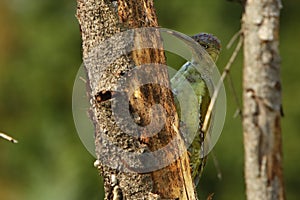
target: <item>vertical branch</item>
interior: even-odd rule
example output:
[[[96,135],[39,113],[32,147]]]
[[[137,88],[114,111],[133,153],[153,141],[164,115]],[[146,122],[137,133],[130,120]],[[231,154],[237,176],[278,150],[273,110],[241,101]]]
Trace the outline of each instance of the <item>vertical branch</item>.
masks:
[[[143,79],[129,72],[137,66],[143,70],[144,65],[152,64],[144,70],[147,79],[160,81],[164,85],[169,86],[167,67],[156,67],[156,64],[165,64],[164,53],[161,49],[161,41],[159,33],[155,32],[149,36],[137,31],[131,38],[130,34],[127,40],[133,40],[136,48],[142,43],[149,42],[157,49],[137,49],[128,55],[119,56],[111,63],[108,55],[114,55],[115,47],[123,46],[124,41],[116,40],[116,43],[109,47],[101,46],[100,50],[107,55],[93,60],[89,54],[103,41],[121,31],[121,28],[129,29],[143,27],[158,27],[157,20],[152,0],[118,0],[118,10],[110,1],[100,0],[77,0],[78,4],[77,17],[80,24],[83,50],[83,56],[87,72],[90,91],[91,110],[90,114],[95,126],[95,139],[97,160],[95,164],[104,178],[105,199],[196,199],[190,172],[188,157],[187,153],[168,166],[153,172],[143,173],[137,169],[142,169],[152,162],[164,162],[151,157],[147,160],[135,160],[127,159],[127,155],[141,155],[148,152],[152,152],[164,147],[172,140],[178,138],[178,120],[170,87],[162,87],[156,84],[149,84],[143,85]],[[147,132],[141,132],[139,137],[130,134],[125,130],[132,126],[129,121],[124,130],[120,125],[112,112],[113,102],[119,94],[115,90],[116,86],[122,77],[129,73],[130,81],[128,91],[134,90],[133,96],[128,93],[129,106],[120,108],[124,112],[130,111],[131,116],[137,125],[143,127],[152,124],[159,124],[159,120],[165,122],[161,131],[152,137],[147,137]],[[158,104],[165,110],[165,116],[151,116],[151,108]],[[181,150],[169,149],[174,151],[166,152],[166,160],[171,160],[176,156],[173,154]],[[184,148],[183,142],[179,139],[175,148]],[[139,84],[143,86],[136,89]]]
[[[247,199],[252,200],[281,200],[285,199],[282,170],[282,150],[281,127],[280,121],[281,119],[281,92],[280,69],[280,59],[278,47],[279,43],[279,19],[281,4],[280,0],[248,0],[245,4],[245,8],[242,23],[242,28],[244,36],[244,60],[243,83],[243,123],[244,135],[245,157],[245,171]]]
[[[141,90],[142,97],[144,96],[142,101],[133,99],[131,104],[134,110],[142,117],[145,122],[149,122],[151,120],[148,116],[142,115],[148,111],[147,104],[152,105],[156,103],[162,105],[167,113],[165,128],[155,136],[144,141],[152,152],[161,149],[174,139],[178,133],[174,127],[178,127],[178,119],[176,114],[174,117],[175,110],[173,98],[171,91],[167,88],[162,88],[156,85],[149,85]],[[196,198],[190,173],[188,155],[185,153],[176,161],[170,165],[162,169],[152,172],[151,174],[153,182],[153,191],[165,198],[195,199]],[[122,23],[127,24],[128,28],[149,27],[157,27],[158,25],[156,14],[152,0],[139,1],[125,0],[119,0],[118,14]],[[151,42],[158,49],[142,49],[133,52],[132,56],[134,61],[137,66],[149,63],[154,63],[165,64],[164,52],[160,50],[162,47],[159,33],[156,33],[153,38],[146,38],[150,36],[141,34],[136,36],[136,44],[143,42]],[[147,75],[166,81],[165,84],[169,86],[169,80],[167,68],[160,68],[159,70],[155,69]],[[167,152],[168,159],[172,159],[178,150]],[[185,148],[183,143],[179,142],[177,148]]]

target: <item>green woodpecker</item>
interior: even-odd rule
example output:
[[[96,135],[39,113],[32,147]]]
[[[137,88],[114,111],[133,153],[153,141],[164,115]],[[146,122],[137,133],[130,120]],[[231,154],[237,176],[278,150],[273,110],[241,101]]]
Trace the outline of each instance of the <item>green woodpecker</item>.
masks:
[[[195,184],[197,184],[201,175],[207,158],[204,152],[204,145],[205,133],[201,131],[201,129],[210,101],[210,97],[208,89],[205,82],[200,73],[191,62],[186,62],[179,70],[170,81],[173,93],[175,97],[175,102],[176,110],[181,121],[181,130],[183,137],[192,137],[190,142],[191,144],[188,148],[192,177]],[[191,37],[202,46],[210,56],[214,62],[216,62],[221,49],[220,40],[211,34],[201,33]],[[182,99],[185,101],[180,104],[178,99]],[[191,133],[192,129],[197,131],[195,133]],[[192,92],[186,88],[192,89]]]

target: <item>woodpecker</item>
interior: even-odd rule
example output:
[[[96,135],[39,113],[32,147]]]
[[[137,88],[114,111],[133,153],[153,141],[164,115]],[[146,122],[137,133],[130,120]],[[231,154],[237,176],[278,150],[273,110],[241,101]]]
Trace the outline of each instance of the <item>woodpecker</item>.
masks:
[[[206,133],[204,133],[201,129],[210,101],[210,97],[209,93],[208,88],[204,80],[202,75],[195,67],[192,62],[186,62],[177,72],[170,80],[171,86],[175,100],[176,111],[177,111],[179,117],[182,117],[180,125],[184,127],[180,130],[183,130],[182,137],[188,137],[192,134],[188,132],[196,129],[196,133],[188,149],[192,178],[196,186],[198,183],[204,168],[206,161],[207,157],[204,153],[204,141]],[[191,36],[195,41],[203,47],[210,56],[213,61],[216,62],[218,58],[219,54],[221,50],[221,44],[219,39],[215,36],[211,34],[205,33],[200,33],[195,35]],[[179,105],[178,99],[176,98],[180,96],[185,99],[184,105]],[[193,89],[192,93],[188,90],[186,84],[190,84],[187,86]],[[191,104],[192,99],[194,99],[196,103]],[[193,120],[196,119],[197,121]]]

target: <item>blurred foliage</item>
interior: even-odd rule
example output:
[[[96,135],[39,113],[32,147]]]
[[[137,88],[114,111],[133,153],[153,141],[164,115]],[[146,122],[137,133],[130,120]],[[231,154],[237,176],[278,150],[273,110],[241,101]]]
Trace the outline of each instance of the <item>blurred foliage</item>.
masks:
[[[75,17],[76,7],[76,1],[64,0],[25,1],[17,0],[2,0],[0,6],[0,130],[10,134],[20,141],[16,146],[0,139],[0,198],[7,200],[40,200],[55,199],[60,200],[103,199],[102,181],[93,165],[94,158],[83,147],[74,127],[72,115],[72,89],[77,70],[81,64],[81,41],[78,22]],[[299,159],[299,136],[300,125],[297,121],[300,117],[300,95],[297,95],[300,69],[293,67],[299,60],[298,52],[300,41],[297,37],[300,33],[299,9],[300,4],[299,0],[291,0],[284,3],[281,19],[281,40],[280,47],[282,58],[283,101],[285,116],[282,121],[284,156],[284,171],[287,196],[290,200],[295,200],[299,198],[300,194],[299,190],[300,180],[297,176],[300,168]],[[171,1],[155,1],[157,13],[159,18],[160,26],[176,30],[190,35],[199,32],[210,32],[219,37],[223,44],[223,48],[218,64],[221,71],[229,58],[233,49],[225,49],[226,45],[230,39],[240,28],[241,8],[237,3],[231,3],[227,1],[173,0]],[[230,199],[235,200],[245,199],[243,173],[243,144],[241,120],[233,117],[236,107],[232,92],[227,81],[227,117],[223,133],[214,150],[222,175],[222,180],[217,179],[217,172],[211,157],[198,188],[203,199],[211,193],[215,193],[215,199],[222,200]],[[242,60],[242,53],[232,67],[231,75],[241,102]]]

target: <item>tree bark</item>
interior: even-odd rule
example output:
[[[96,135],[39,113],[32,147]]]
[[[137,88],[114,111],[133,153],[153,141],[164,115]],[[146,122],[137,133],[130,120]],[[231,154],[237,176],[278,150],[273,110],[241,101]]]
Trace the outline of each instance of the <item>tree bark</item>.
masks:
[[[140,43],[150,43],[157,47],[156,49],[137,49],[127,55],[123,55],[110,62],[107,57],[95,57],[94,50],[103,41],[123,30],[142,27],[158,27],[157,20],[152,0],[122,0],[112,2],[103,0],[77,0],[78,4],[77,15],[80,24],[83,50],[83,58],[87,72],[91,109],[90,114],[95,126],[95,139],[97,160],[96,165],[104,179],[105,199],[196,199],[190,172],[188,157],[186,151],[181,157],[171,164],[155,171],[144,171],[150,162],[165,162],[151,157],[147,160],[131,159],[130,155],[140,155],[144,153],[153,152],[167,145],[172,140],[177,139],[174,148],[181,149],[185,148],[182,140],[178,135],[178,118],[175,108],[172,93],[170,89],[167,68],[163,67],[157,67],[157,64],[165,64],[165,59],[160,37],[159,32],[155,31],[150,36],[141,32],[135,32],[133,36],[128,38],[138,47]],[[131,133],[136,129],[128,130],[131,122],[125,122],[125,130],[118,122],[113,113],[113,101],[118,98],[119,93],[115,91],[116,85],[127,74],[131,81],[126,91],[133,91],[132,95],[127,92],[129,107],[119,108],[126,113],[130,108],[130,114],[137,125],[143,127],[152,124],[157,125],[161,119],[165,123],[162,129],[154,136],[148,138],[147,131],[139,133],[139,137],[134,137]],[[143,79],[130,71],[139,67],[143,69],[146,77],[151,80],[158,80],[168,87],[162,87],[156,84],[149,84],[143,85]],[[116,43],[109,47],[101,46],[101,51],[105,51],[107,55],[115,54],[115,49],[122,46],[124,41],[120,41],[116,39]],[[164,115],[158,116],[151,116],[151,107],[158,104],[164,108]],[[166,160],[173,160],[178,150],[166,152]],[[141,85],[138,89],[134,87]]]
[[[246,192],[248,200],[281,200],[285,199],[282,168],[282,150],[281,127],[280,121],[281,119],[281,92],[280,69],[280,59],[278,47],[279,45],[279,19],[281,4],[280,0],[249,0],[245,2],[245,7],[242,22],[242,29],[244,37],[244,60],[243,83],[243,126],[244,132],[245,166]]]

